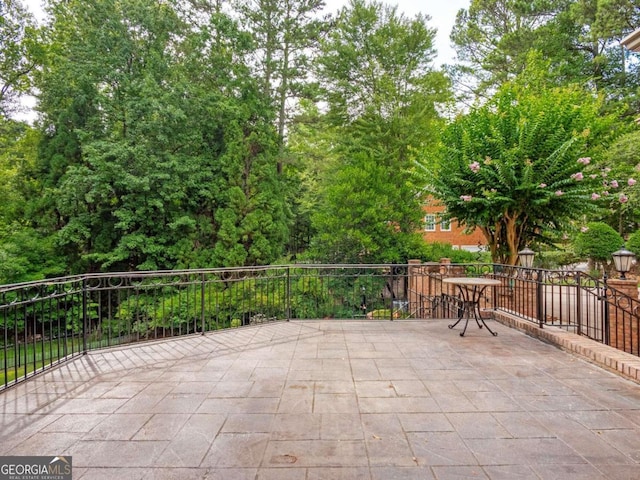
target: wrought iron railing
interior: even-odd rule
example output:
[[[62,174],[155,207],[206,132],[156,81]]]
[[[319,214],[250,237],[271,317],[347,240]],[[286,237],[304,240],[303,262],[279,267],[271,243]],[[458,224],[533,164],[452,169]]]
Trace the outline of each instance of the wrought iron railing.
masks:
[[[638,320],[640,301],[611,288],[605,281],[592,278],[580,272],[565,272],[485,264],[452,265],[440,264],[411,264],[407,265],[301,265],[82,275],[0,287],[0,390],[69,359],[92,350],[134,342],[154,340],[283,320],[328,318],[341,319],[357,318],[375,321],[403,318],[450,318],[458,315],[460,307],[457,294],[441,282],[447,276],[484,276],[501,279],[502,285],[487,289],[481,307],[509,312],[543,326],[558,326],[638,355]]]
[[[427,287],[422,289],[428,298],[439,298],[451,304],[449,308],[440,308],[441,316],[455,316],[458,311],[456,306],[457,296],[451,286],[443,283],[442,279],[453,276],[471,276],[492,278],[501,280],[501,285],[487,289],[481,303],[481,308],[500,310],[537,323],[539,327],[556,326],[635,355],[639,355],[640,335],[640,305],[636,284],[631,282],[631,293],[614,288],[606,277],[599,279],[580,271],[535,269],[493,264],[424,264],[413,268],[412,278],[418,278],[416,268],[429,278],[422,281]]]
[[[92,350],[134,342],[152,340],[288,319],[342,318],[393,319],[410,315],[407,297],[407,267],[402,265],[293,265],[258,267],[155,272],[137,272],[75,276],[0,287],[0,326],[1,330],[0,389],[4,388],[68,359]]]

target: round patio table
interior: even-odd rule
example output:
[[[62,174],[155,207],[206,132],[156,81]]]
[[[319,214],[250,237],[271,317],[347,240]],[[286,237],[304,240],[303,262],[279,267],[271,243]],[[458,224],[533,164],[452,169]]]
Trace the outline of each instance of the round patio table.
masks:
[[[488,278],[462,277],[451,277],[442,279],[443,283],[456,285],[459,290],[462,302],[462,306],[459,310],[458,320],[454,323],[447,326],[452,329],[465,317],[465,324],[460,336],[464,336],[468,325],[469,318],[473,315],[479,328],[485,327],[493,336],[497,336],[497,332],[492,331],[486,324],[480,313],[479,302],[486,288],[492,286],[500,286],[502,281]]]

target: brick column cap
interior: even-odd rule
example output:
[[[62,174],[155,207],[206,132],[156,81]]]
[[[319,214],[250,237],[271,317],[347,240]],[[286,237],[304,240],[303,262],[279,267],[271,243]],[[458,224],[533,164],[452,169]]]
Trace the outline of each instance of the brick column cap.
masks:
[[[638,279],[607,279],[607,285],[612,288],[621,292],[626,295],[630,296],[631,298],[638,299]]]

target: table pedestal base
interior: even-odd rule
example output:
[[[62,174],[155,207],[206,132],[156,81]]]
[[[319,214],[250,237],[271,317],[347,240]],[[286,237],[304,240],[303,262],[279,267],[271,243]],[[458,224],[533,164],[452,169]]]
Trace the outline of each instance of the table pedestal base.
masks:
[[[479,311],[478,305],[472,302],[472,305],[467,306],[467,302],[463,301],[464,305],[460,310],[460,314],[456,322],[447,326],[450,329],[452,329],[460,323],[464,318],[465,320],[464,327],[462,332],[460,332],[460,336],[464,336],[468,325],[470,314],[470,310],[473,310],[474,320],[475,318],[476,323],[481,330],[484,326],[493,336],[497,336],[499,334],[491,330],[486,324]]]
[[[463,330],[459,335],[464,336],[470,318],[472,314],[480,330],[483,326],[494,336],[498,336],[497,332],[492,331],[486,324],[480,312],[479,301],[486,287],[484,286],[480,287],[474,285],[472,289],[466,288],[460,285],[457,285],[462,298],[462,305],[459,311],[459,315],[458,320],[454,323],[447,326],[451,329],[454,328],[464,317],[465,321]]]

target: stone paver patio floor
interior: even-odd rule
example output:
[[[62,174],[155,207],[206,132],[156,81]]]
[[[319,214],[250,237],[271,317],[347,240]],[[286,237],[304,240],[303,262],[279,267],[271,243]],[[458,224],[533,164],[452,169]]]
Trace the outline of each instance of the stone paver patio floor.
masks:
[[[361,321],[322,320],[281,322],[91,353],[1,393],[0,455],[73,455],[74,479],[222,479],[226,480],[415,479],[640,479],[640,386],[515,330],[492,322],[498,337],[470,325],[465,338],[447,327],[447,320]]]

